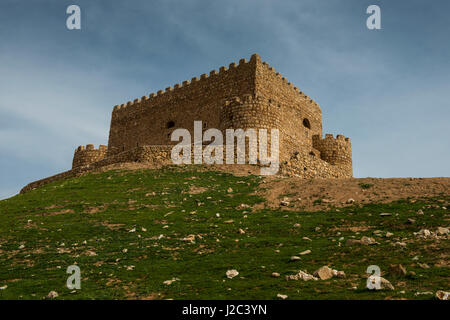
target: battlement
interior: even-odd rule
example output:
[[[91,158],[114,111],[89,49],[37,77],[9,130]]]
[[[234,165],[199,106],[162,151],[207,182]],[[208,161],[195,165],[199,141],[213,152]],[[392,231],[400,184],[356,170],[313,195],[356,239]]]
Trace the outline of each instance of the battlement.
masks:
[[[240,59],[239,64],[233,63],[235,62],[230,63],[228,67],[222,66],[217,70],[211,70],[209,74],[205,73],[201,74],[200,77],[192,77],[191,80],[186,80],[181,83],[182,84],[178,83],[172,86],[167,87],[165,90],[159,90],[155,93],[150,93],[149,96],[144,96],[139,99],[135,99],[126,103],[114,106],[113,111],[120,111],[122,112],[129,109],[129,108],[142,103],[143,102],[156,102],[162,97],[167,97],[168,94],[177,94],[180,90],[183,91],[197,85],[201,85],[205,82],[213,81],[218,78],[226,76],[243,68],[245,68],[252,64],[254,64],[261,60],[257,54],[253,54],[248,62],[246,59]]]
[[[312,147],[320,151],[321,159],[325,160],[331,164],[335,165],[337,164],[352,165],[352,152],[350,139],[338,134],[335,139],[332,134],[326,134],[324,139],[319,136],[321,135],[313,135],[312,140]]]
[[[335,139],[333,134],[326,133],[328,134],[325,134],[325,138],[321,138],[320,135],[313,135],[312,138],[313,142],[318,143],[324,142],[323,141],[332,143],[333,142],[346,144],[344,145],[350,145],[350,138],[344,136],[340,134],[336,135],[336,137]]]
[[[105,158],[107,153],[107,145],[100,145],[96,150],[93,144],[88,144],[85,146],[82,145],[75,149],[72,167],[73,168],[89,165],[90,164],[101,160]]]
[[[114,106],[113,111],[123,113],[132,110],[132,108],[143,103],[149,103],[147,104],[158,103],[163,98],[168,98],[172,95],[176,95],[181,92],[184,92],[197,85],[202,85],[206,82],[211,82],[230,75],[232,73],[238,72],[243,69],[253,66],[260,65],[270,71],[276,77],[281,80],[284,85],[297,93],[299,97],[320,108],[318,104],[311,98],[306,95],[285,78],[266,62],[262,62],[260,56],[257,54],[253,54],[248,62],[246,59],[240,59],[238,64],[234,63],[235,62],[230,63],[228,67],[224,66],[221,66],[218,71],[214,70],[210,71],[209,74],[205,73],[201,74],[200,77],[192,77],[191,80],[187,80],[168,87],[163,90],[159,90],[155,93],[151,93],[147,96],[142,96],[126,103]]]
[[[310,97],[308,96],[302,91],[297,87],[295,86],[284,77],[266,62],[262,62],[262,64],[261,64],[265,70],[271,73],[276,78],[280,80],[287,87],[293,90],[298,94],[300,98],[306,101],[319,108],[320,108],[319,104]]]

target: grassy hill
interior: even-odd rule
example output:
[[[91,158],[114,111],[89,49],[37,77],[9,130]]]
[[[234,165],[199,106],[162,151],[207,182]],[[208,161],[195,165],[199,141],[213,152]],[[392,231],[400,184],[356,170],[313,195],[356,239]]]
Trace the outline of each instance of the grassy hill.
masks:
[[[253,205],[264,203],[262,178],[255,176],[235,176],[221,172],[211,172],[194,167],[178,168],[169,167],[161,170],[109,171],[56,182],[0,202],[0,299],[44,299],[50,291],[57,291],[61,299],[276,299],[278,293],[287,295],[289,299],[383,299],[388,298],[433,299],[436,290],[448,290],[450,274],[447,263],[450,250],[448,237],[419,239],[413,233],[423,229],[435,230],[448,225],[448,215],[442,205],[450,200],[448,195],[416,202],[405,200],[387,204],[368,204],[361,207],[353,206],[322,212],[283,211],[279,209],[253,209]],[[325,265],[344,271],[347,277],[313,281],[286,280],[285,276],[295,274],[300,270],[310,273]],[[378,264],[384,277],[394,285],[394,291],[370,291],[366,289],[366,267]],[[75,263],[81,268],[81,290],[70,290],[66,287],[67,267]],[[349,244],[347,240],[360,239],[364,236],[375,238],[377,245]],[[402,264],[407,270],[407,275],[397,275],[389,271],[392,264]],[[228,269],[237,269],[239,275],[229,280],[225,274]],[[291,256],[299,256],[301,260],[291,261]],[[298,255],[305,250],[311,250],[310,254]],[[273,272],[279,273],[281,277],[272,277]],[[423,210],[423,215],[416,214],[419,209]],[[387,237],[386,231],[394,234]],[[427,291],[434,294],[419,294]],[[163,283],[175,279],[171,284]]]

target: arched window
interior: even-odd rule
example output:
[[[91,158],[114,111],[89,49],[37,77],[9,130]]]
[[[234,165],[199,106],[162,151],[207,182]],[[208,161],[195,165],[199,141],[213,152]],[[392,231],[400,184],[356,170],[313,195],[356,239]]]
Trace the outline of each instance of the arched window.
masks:
[[[167,123],[166,127],[169,128],[173,128],[175,126],[175,122],[174,121],[171,121],[167,122]]]
[[[309,129],[311,129],[310,121],[306,118],[304,118],[303,121],[303,126]]]

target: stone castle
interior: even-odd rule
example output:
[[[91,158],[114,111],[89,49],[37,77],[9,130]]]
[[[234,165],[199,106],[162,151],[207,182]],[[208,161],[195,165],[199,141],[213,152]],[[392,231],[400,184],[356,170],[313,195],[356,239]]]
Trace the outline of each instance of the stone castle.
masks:
[[[248,61],[241,59],[238,64],[231,63],[228,68],[224,67],[183,82],[135,100],[114,107],[111,120],[108,146],[101,145],[97,150],[90,144],[78,147],[75,151],[71,170],[31,183],[21,191],[26,191],[49,182],[76,175],[97,168],[116,163],[131,162],[146,162],[157,165],[171,164],[171,149],[176,142],[171,141],[171,133],[178,128],[184,128],[193,133],[194,121],[202,120],[204,131],[210,128],[216,128],[223,131],[229,128],[240,129],[278,129],[280,134],[279,144],[280,168],[282,173],[307,178],[345,178],[352,177],[352,155],[350,139],[338,134],[335,139],[332,134],[322,135],[322,114],[320,106],[267,64],[255,53]]]

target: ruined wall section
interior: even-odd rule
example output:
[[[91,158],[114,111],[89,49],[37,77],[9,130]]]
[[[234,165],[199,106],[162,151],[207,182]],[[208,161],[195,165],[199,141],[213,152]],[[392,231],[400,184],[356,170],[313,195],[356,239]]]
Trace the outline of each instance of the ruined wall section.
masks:
[[[241,96],[245,94],[254,95],[255,87],[255,73],[257,56],[253,55],[248,63],[244,58],[240,60],[238,65],[231,63],[228,68],[222,66],[218,71],[214,70],[207,74],[202,74],[199,78],[195,77],[190,80],[165,89],[133,101],[123,105],[115,106],[112,115],[108,147],[110,155],[143,145],[172,145],[178,142],[170,142],[170,134],[177,128],[187,128],[193,135],[193,128],[194,120],[202,120],[204,129],[220,127],[220,115],[224,100],[234,96]]]
[[[265,62],[258,61],[256,71],[256,94],[270,100],[272,105],[280,110],[281,118],[280,128],[281,128],[280,136],[282,148],[281,150],[283,159],[289,157],[296,151],[308,152],[312,151],[312,136],[316,134],[322,135],[322,114],[320,106],[313,100],[302,92],[279,73]]]
[[[97,162],[105,158],[107,154],[107,146],[101,144],[97,150],[94,146],[95,145],[89,144],[85,146],[80,146],[75,150],[73,159],[72,168],[84,166]]]
[[[312,140],[314,148],[320,151],[320,155],[323,160],[333,165],[341,164],[346,165],[352,165],[352,152],[350,139],[345,137],[341,135],[337,135],[335,139],[332,134],[326,134],[324,139],[318,135],[314,135]]]

